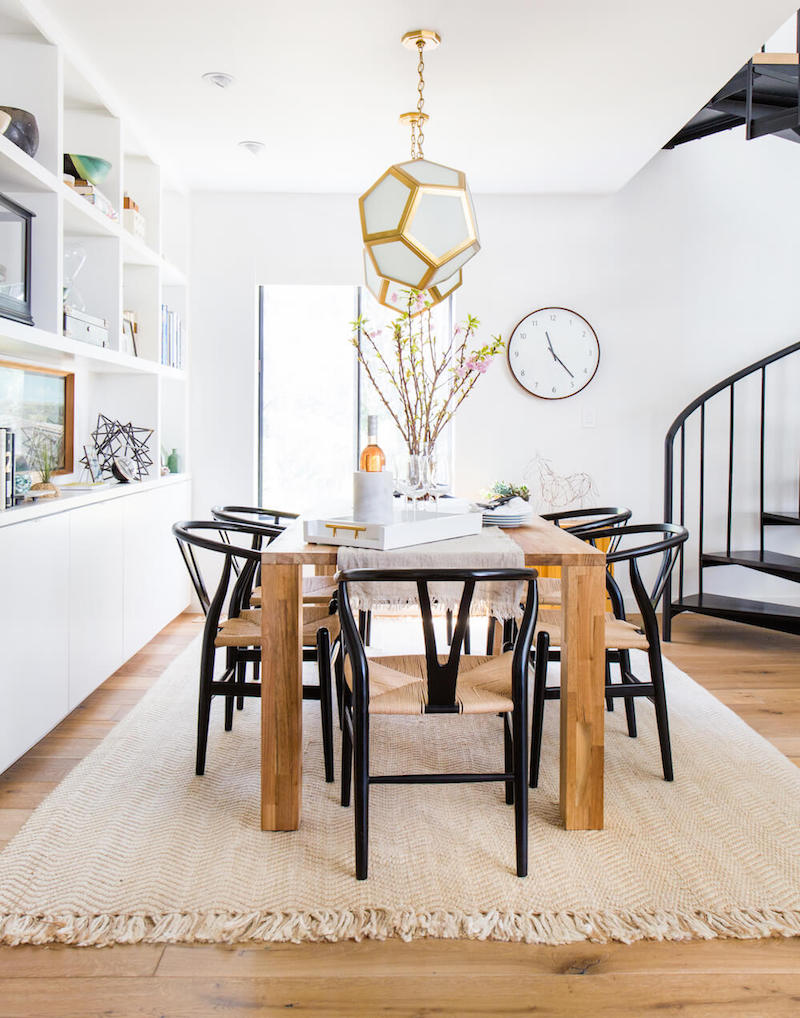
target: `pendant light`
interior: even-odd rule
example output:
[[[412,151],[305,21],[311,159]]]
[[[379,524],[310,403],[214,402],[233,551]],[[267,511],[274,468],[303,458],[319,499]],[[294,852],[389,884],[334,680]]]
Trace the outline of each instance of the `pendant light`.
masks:
[[[403,45],[418,52],[418,99],[416,111],[401,114],[400,121],[411,126],[411,159],[391,166],[358,200],[365,251],[365,277],[368,288],[383,305],[404,310],[408,306],[407,294],[397,294],[397,287],[423,292],[423,299],[433,304],[439,303],[462,283],[461,268],[480,248],[474,210],[465,175],[462,171],[424,159],[424,129],[428,116],[424,111],[424,50],[437,48],[441,41],[438,33],[423,28],[403,35]]]

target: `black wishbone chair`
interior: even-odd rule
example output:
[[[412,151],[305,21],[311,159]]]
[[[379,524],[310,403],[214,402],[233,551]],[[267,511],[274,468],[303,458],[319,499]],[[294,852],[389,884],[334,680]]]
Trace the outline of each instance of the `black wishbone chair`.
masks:
[[[621,591],[611,570],[606,570],[606,586],[613,608],[613,615],[607,613],[605,623],[606,671],[605,699],[624,698],[629,737],[637,736],[634,698],[646,696],[654,703],[660,746],[664,780],[673,781],[673,769],[661,646],[656,611],[681,547],[689,536],[685,527],[668,523],[659,523],[599,528],[582,536],[593,541],[611,539],[615,545],[606,555],[608,565],[627,563],[631,585],[642,620],[641,627],[627,621]],[[531,788],[538,786],[544,704],[546,699],[559,699],[560,688],[546,686],[546,669],[538,659],[534,683],[530,777]],[[549,645],[560,646],[562,629],[561,611],[556,609],[542,609],[537,624],[537,658]],[[630,649],[644,650],[648,656],[650,680],[642,680],[631,672]],[[653,586],[648,591],[640,571],[640,561],[651,556],[662,556]],[[613,663],[619,664],[621,683],[612,683],[609,665]],[[646,543],[629,546],[629,538],[647,538]]]
[[[260,522],[271,520],[283,530],[287,525],[283,520],[291,521],[299,518],[298,514],[290,512],[260,507],[234,506],[218,506],[211,509],[214,518],[231,522],[247,522],[253,520]],[[304,576],[303,581],[303,596],[304,604],[326,604],[335,596],[336,584],[332,577],[320,576]],[[360,611],[359,616],[359,629],[363,640],[368,646],[371,641],[372,611]],[[260,587],[256,586],[251,601],[252,605],[260,605]],[[260,584],[259,577],[256,584]]]
[[[216,506],[211,509],[211,513],[214,518],[223,521],[244,524],[256,523],[260,526],[268,525],[275,527],[277,532],[282,532],[291,521],[299,518],[297,513],[260,507],[236,506]],[[336,595],[336,583],[332,576],[303,576],[303,605],[328,605]],[[250,604],[253,608],[261,605],[260,566],[256,573],[254,588],[251,593]]]
[[[275,527],[209,520],[205,521],[186,521],[174,524],[172,530],[186,559],[188,549],[198,548],[223,556],[220,576],[214,595],[209,599],[204,629],[200,669],[196,774],[204,774],[211,702],[214,696],[225,696],[225,730],[232,729],[234,700],[243,705],[243,697],[261,697],[261,685],[259,681],[246,682],[246,664],[252,664],[256,675],[261,656],[261,610],[249,607],[255,574],[260,565],[262,544],[275,538]],[[333,781],[333,736],[331,686],[332,665],[341,674],[341,648],[338,617],[316,606],[304,607],[302,634],[304,660],[317,660],[320,685],[303,686],[303,699],[320,699],[321,707],[322,735],[326,781]],[[215,679],[214,672],[217,648],[226,648],[226,664],[222,676]],[[239,563],[239,574],[233,572],[234,559]],[[219,530],[225,531],[225,539],[218,539]],[[227,600],[227,618],[221,618]],[[218,532],[216,537],[205,536],[210,532]],[[196,562],[193,550],[189,558]],[[236,537],[245,543],[234,543]]]
[[[599,528],[617,527],[627,522],[632,516],[631,509],[623,507],[591,507],[579,509],[565,510],[542,514],[541,518],[552,522],[580,538],[591,541],[591,532]],[[538,582],[540,604],[551,606],[561,605],[562,601],[561,579],[556,577],[540,577]],[[612,551],[615,546],[612,538],[608,550]]]
[[[537,610],[536,571],[527,569],[358,569],[339,574],[339,608],[345,647],[342,740],[342,805],[349,806],[352,769],[355,773],[355,850],[357,879],[366,879],[368,872],[368,803],[370,784],[411,783],[504,782],[507,802],[515,805],[517,876],[527,876],[528,790],[527,786],[528,668]],[[505,766],[502,772],[456,773],[370,774],[369,715],[412,715],[441,713],[503,715]],[[374,583],[416,582],[421,613],[426,655],[368,659],[350,604],[349,584]],[[461,651],[476,583],[485,581],[526,583],[525,607],[514,650],[496,657],[462,656]],[[464,584],[448,657],[438,656],[428,584],[454,582]],[[546,652],[539,656],[546,668]]]

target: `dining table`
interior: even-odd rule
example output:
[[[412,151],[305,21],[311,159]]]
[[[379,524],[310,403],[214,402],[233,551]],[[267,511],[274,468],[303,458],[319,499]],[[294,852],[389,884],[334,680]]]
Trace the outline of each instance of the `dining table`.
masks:
[[[506,531],[523,549],[526,567],[558,566],[561,571],[563,624],[560,663],[560,812],[566,830],[595,830],[603,828],[604,760],[605,610],[605,552],[535,515],[529,523]],[[302,592],[304,567],[313,566],[317,574],[333,573],[337,560],[337,546],[306,543],[301,520],[297,520],[264,549],[261,558],[261,829],[268,831],[291,831],[300,828],[302,805]]]

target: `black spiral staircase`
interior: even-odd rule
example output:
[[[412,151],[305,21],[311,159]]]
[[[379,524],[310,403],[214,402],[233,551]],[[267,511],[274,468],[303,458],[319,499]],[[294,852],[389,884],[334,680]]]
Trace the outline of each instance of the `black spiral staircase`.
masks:
[[[745,125],[747,140],[773,135],[800,143],[800,12],[798,12],[797,53],[758,53],[725,84],[706,104],[663,148],[667,149],[717,133]]]
[[[689,526],[697,519],[691,550],[697,550],[697,593],[685,593],[685,546],[681,548],[677,568],[665,590],[663,606],[663,638],[669,641],[673,617],[682,612],[692,612],[800,635],[800,606],[767,602],[743,596],[729,596],[704,592],[704,573],[707,569],[734,565],[800,583],[800,556],[769,550],[767,537],[774,528],[800,527],[800,490],[796,494],[793,508],[764,504],[768,487],[766,475],[768,432],[767,419],[780,421],[782,406],[769,401],[770,394],[785,400],[789,358],[800,353],[800,341],[757,361],[716,384],[686,406],[672,424],[665,438],[664,520],[670,522],[676,521]],[[737,436],[742,440],[742,428],[737,428],[737,390],[748,403],[746,424],[760,417],[760,428],[757,436],[746,426],[744,439],[752,443],[757,460],[758,547],[737,548],[734,539],[737,519],[736,498],[741,494],[733,481],[737,462]],[[707,504],[710,496],[723,501],[724,534],[708,518]],[[726,448],[720,457],[719,425],[728,426]],[[720,478],[727,472],[727,492],[720,491]],[[797,397],[790,384],[788,396],[796,407]],[[708,478],[713,465],[714,479],[711,487]],[[716,429],[711,441],[709,423]],[[744,492],[754,501],[755,492]],[[797,461],[791,465],[796,478]]]

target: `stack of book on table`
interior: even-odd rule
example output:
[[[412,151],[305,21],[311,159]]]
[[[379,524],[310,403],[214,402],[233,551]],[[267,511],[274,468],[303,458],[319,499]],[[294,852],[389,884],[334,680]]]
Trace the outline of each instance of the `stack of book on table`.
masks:
[[[13,430],[0,426],[0,511],[13,507],[14,503],[14,495],[16,478],[15,473],[15,434]]]

